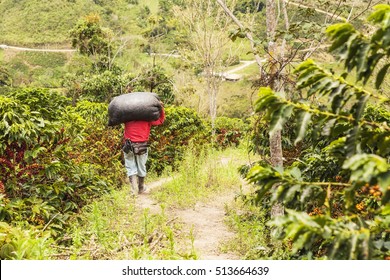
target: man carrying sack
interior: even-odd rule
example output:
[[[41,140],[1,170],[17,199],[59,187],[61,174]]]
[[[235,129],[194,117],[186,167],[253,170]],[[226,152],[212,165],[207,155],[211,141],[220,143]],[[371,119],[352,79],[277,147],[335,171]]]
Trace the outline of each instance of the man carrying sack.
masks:
[[[148,157],[148,143],[151,127],[152,126],[164,124],[163,123],[165,119],[165,114],[162,101],[161,104],[160,118],[155,121],[130,121],[125,123],[124,138],[125,138],[124,155],[125,165],[130,182],[133,195],[137,193],[142,194],[147,192],[147,189],[143,183],[147,173],[146,164]],[[137,188],[137,177],[138,179],[138,191]],[[128,151],[126,151],[126,146],[128,147]]]
[[[124,145],[122,149],[124,153],[125,168],[130,181],[132,194],[142,194],[147,192],[144,182],[147,173],[146,164],[148,157],[148,143],[151,127],[155,125],[162,125],[165,119],[165,114],[163,104],[160,100],[157,94],[150,92],[136,92],[121,95],[114,98],[110,103],[108,107],[108,113],[109,117],[108,126],[113,126],[125,123],[124,136]]]

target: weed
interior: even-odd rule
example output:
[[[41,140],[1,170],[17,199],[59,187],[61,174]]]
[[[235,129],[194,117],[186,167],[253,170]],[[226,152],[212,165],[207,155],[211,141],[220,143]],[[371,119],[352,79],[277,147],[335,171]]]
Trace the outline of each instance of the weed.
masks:
[[[176,224],[174,220],[168,221],[164,211],[164,206],[159,214],[152,214],[149,209],[138,209],[135,205],[135,199],[128,194],[127,188],[107,195],[87,206],[80,215],[79,219],[75,219],[73,229],[78,228],[76,231],[72,230],[69,234],[73,244],[68,248],[62,248],[62,256],[67,255],[67,258],[76,259],[184,259],[193,258],[192,249],[185,248],[178,248],[176,239],[187,238],[182,236],[179,230],[180,226]]]
[[[0,221],[0,229],[1,233],[0,238],[0,259],[14,259],[18,260],[29,259],[37,259],[35,260],[50,259],[55,250],[52,247],[54,241],[50,237],[49,232],[44,234],[37,228],[29,227],[29,229],[25,229],[25,225],[21,223],[16,225],[10,225]]]
[[[273,239],[271,236],[271,229],[265,225],[267,218],[264,210],[257,206],[246,203],[241,199],[238,199],[226,207],[227,216],[226,223],[236,234],[234,238],[222,244],[222,251],[227,252],[233,252],[241,256],[241,259],[251,260],[258,259],[286,259],[288,256],[286,252],[287,246],[281,242]]]
[[[229,159],[229,152],[234,149],[229,149],[223,152],[216,151],[211,148],[205,149],[199,153],[190,148],[187,150],[178,172],[171,181],[161,186],[158,190],[153,192],[153,197],[160,202],[165,203],[167,206],[183,208],[194,206],[199,201],[204,201],[213,196],[240,184],[239,177],[237,170],[237,162],[227,160],[225,164],[223,159]]]

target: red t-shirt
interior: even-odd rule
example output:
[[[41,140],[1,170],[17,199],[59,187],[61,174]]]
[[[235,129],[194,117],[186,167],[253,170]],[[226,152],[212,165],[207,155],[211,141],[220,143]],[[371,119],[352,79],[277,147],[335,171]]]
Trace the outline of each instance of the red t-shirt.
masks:
[[[152,125],[160,125],[164,122],[165,118],[165,113],[163,108],[162,107],[160,117],[158,120],[154,121],[134,121],[126,122],[125,124],[124,135],[125,139],[129,139],[133,142],[145,142],[149,140],[150,130]]]

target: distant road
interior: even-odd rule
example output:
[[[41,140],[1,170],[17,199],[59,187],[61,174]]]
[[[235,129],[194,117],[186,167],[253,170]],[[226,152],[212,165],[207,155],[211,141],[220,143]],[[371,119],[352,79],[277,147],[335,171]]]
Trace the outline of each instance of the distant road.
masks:
[[[256,62],[255,60],[251,61],[241,61],[242,65],[240,65],[228,71],[221,74],[220,75],[224,76],[225,79],[232,80],[237,80],[241,79],[242,75],[236,74],[235,73],[247,67]],[[39,49],[20,47],[13,46],[9,46],[4,44],[0,44],[0,49],[12,49],[22,51],[46,52],[66,52],[68,53],[72,52],[76,52],[76,50],[74,49]],[[156,56],[161,56],[178,58],[181,56],[180,55],[172,53],[168,54],[162,54],[152,53],[149,55]]]
[[[256,63],[256,61],[254,60],[250,61],[246,61],[243,60],[239,62],[243,64],[241,65],[240,65],[232,69],[225,72],[223,73],[228,74],[233,74],[251,65],[252,64]],[[265,60],[267,59],[263,59],[263,62],[267,61]]]
[[[74,52],[77,50],[73,49],[42,49],[26,48],[22,47],[10,46],[4,44],[0,44],[0,49],[13,49],[23,51],[27,51],[44,52]]]
[[[173,52],[169,53],[166,53],[168,54],[162,53],[151,53],[148,55],[153,56],[160,56],[169,58],[173,57],[174,58],[180,58],[181,56],[181,55],[173,53]]]

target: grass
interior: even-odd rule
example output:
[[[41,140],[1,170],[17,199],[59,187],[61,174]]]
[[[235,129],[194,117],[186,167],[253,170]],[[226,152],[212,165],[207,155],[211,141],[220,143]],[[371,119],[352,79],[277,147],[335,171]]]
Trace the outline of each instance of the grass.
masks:
[[[215,196],[223,193],[241,185],[239,175],[237,170],[238,166],[236,157],[229,153],[232,149],[222,152],[210,150],[204,151],[198,156],[194,154],[193,150],[189,149],[183,161],[178,173],[174,175],[173,180],[161,186],[158,190],[153,192],[153,198],[162,203],[168,207],[183,208],[193,207],[199,201],[205,201]],[[243,154],[238,155],[243,158]],[[233,159],[236,161],[229,160]]]
[[[183,224],[168,215],[168,207],[190,208],[200,201],[209,201],[219,195],[241,189],[242,183],[237,168],[248,161],[247,147],[243,146],[236,148],[229,148],[223,151],[219,151],[206,149],[199,153],[194,153],[194,149],[189,149],[180,169],[170,182],[153,191],[151,196],[158,200],[160,207],[160,211],[137,206],[135,197],[130,196],[128,186],[103,196],[84,208],[79,215],[72,217],[72,225],[60,245],[55,245],[56,253],[50,257],[55,259],[94,260],[105,259],[112,260],[177,260],[198,259],[199,257],[194,247],[194,229],[183,228]],[[266,220],[264,211],[259,208],[245,204],[238,199],[225,206],[227,223],[232,230],[236,232],[236,238],[222,244],[223,252],[232,252],[244,259],[256,259],[260,258],[283,259],[285,247],[279,243],[269,242],[269,230],[264,225]]]
[[[253,89],[249,80],[244,79],[237,82],[233,82],[229,81],[223,82],[220,88],[218,99],[218,114],[221,116],[244,118],[248,117],[253,112],[252,105],[252,100],[253,96],[257,97],[256,93],[258,90]]]
[[[70,29],[74,26],[79,19],[91,13],[96,13],[100,15],[104,26],[108,26],[114,30],[119,31],[134,32],[139,30],[135,28],[137,17],[136,13],[142,4],[141,2],[145,2],[150,7],[152,11],[156,11],[158,7],[158,0],[140,1],[140,5],[128,5],[127,1],[123,0],[111,1],[106,0],[94,1],[86,1],[76,0],[64,1],[60,0],[44,1],[35,0],[19,1],[6,0],[0,2],[0,13],[2,16],[0,20],[0,43],[11,45],[36,46],[34,45],[50,44],[69,45],[70,41],[68,33]]]
[[[266,211],[259,206],[256,206],[247,202],[243,199],[237,199],[237,200],[226,206],[226,223],[235,234],[235,237],[222,244],[221,249],[224,252],[233,252],[244,260],[267,259],[278,260],[288,258],[286,251],[288,248],[285,244],[272,238],[271,229],[266,226],[267,219]]]
[[[60,53],[54,53],[34,52],[21,52],[16,55],[15,59],[19,59],[26,62],[26,63],[31,65],[32,66],[38,66],[46,68],[51,68],[62,67],[66,64],[67,60],[67,58],[66,54]]]
[[[127,188],[107,195],[87,206],[78,217],[74,219],[73,226],[69,232],[68,238],[72,241],[69,247],[58,247],[58,252],[56,255],[58,259],[88,259],[108,259],[112,260],[135,259],[155,259],[159,260],[170,259],[197,259],[197,255],[193,248],[193,237],[180,231],[181,225],[172,220],[168,220],[162,207],[161,213],[155,214],[150,213],[149,209],[140,209],[135,206],[135,199],[128,194]]]
[[[55,1],[42,1],[34,0],[19,2],[21,1],[8,1],[0,1],[0,12],[3,16],[0,22],[0,30],[2,30],[0,37],[0,41],[7,44],[32,45],[46,43],[62,43],[68,41],[68,37],[67,32],[81,16],[93,10],[94,5],[89,5],[85,2],[77,1],[74,3],[67,1],[53,0]]]
[[[159,1],[157,0],[142,0],[144,1],[139,1],[140,3],[141,4],[149,7],[152,14],[156,14],[158,10],[159,5]]]
[[[206,150],[198,154],[194,154],[193,149],[189,149],[179,173],[175,175],[172,181],[164,185],[158,190],[154,190],[151,195],[159,201],[161,208],[159,213],[151,213],[149,209],[141,209],[136,206],[136,200],[129,195],[127,186],[122,190],[104,196],[83,209],[82,213],[74,219],[73,226],[68,234],[69,244],[65,247],[58,247],[57,259],[110,259],[114,260],[129,259],[199,259],[193,245],[194,239],[192,231],[182,230],[182,224],[168,217],[165,210],[169,207],[180,207],[185,208],[193,206],[197,201],[204,201],[234,188],[238,188],[241,184],[237,169],[240,163],[246,160],[245,148],[231,148],[224,151]]]
[[[14,85],[27,85],[41,87],[60,87],[62,79],[66,72],[65,66],[68,61],[68,55],[61,53],[21,52],[5,51],[4,50],[1,61],[8,69],[13,78]]]

